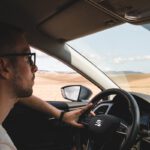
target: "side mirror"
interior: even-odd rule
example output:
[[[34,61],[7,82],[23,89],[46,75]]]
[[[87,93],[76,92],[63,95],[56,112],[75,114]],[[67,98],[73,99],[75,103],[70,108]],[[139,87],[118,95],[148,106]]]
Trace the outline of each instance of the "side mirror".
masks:
[[[88,100],[92,93],[92,91],[86,87],[81,85],[71,85],[69,86],[65,86],[61,88],[61,92],[63,97],[66,99],[73,101],[83,101]]]

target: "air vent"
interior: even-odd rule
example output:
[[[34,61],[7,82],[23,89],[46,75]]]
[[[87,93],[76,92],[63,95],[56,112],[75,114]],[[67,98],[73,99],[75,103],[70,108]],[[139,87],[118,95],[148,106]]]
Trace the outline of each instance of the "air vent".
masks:
[[[98,108],[94,111],[96,115],[105,114],[107,112],[108,108],[108,106],[99,106],[101,107],[96,107]]]

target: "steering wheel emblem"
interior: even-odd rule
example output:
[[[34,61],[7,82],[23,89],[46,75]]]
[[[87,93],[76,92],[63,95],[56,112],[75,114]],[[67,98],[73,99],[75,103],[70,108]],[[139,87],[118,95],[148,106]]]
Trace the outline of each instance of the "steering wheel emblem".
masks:
[[[102,125],[102,120],[98,119],[97,121],[96,119],[95,126],[101,127]]]

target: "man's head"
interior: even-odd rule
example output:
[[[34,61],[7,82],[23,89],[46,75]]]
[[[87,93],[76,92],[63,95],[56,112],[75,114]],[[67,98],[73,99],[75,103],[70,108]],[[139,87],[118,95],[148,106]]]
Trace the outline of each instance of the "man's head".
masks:
[[[37,70],[37,68],[33,61],[32,62],[31,57],[35,58],[35,54],[31,54],[29,46],[25,38],[25,33],[20,29],[10,25],[6,24],[0,23],[0,79],[1,83],[5,84],[5,86],[9,88],[9,92],[10,90],[14,96],[19,97],[24,97],[31,96],[32,92],[32,88],[34,81],[34,74]]]

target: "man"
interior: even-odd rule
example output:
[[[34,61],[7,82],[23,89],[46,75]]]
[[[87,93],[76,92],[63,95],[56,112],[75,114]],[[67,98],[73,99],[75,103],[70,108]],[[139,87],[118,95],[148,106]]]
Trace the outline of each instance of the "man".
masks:
[[[19,29],[13,26],[6,24],[0,23],[0,150],[16,150],[16,148],[11,140],[2,126],[2,124],[8,114],[13,107],[15,103],[19,101],[29,106],[44,112],[46,112],[53,115],[54,117],[59,118],[63,121],[77,127],[83,127],[83,125],[77,122],[80,115],[92,106],[90,104],[82,109],[77,110],[64,113],[63,113],[59,110],[53,106],[47,103],[39,98],[32,95],[32,89],[34,82],[35,75],[34,75],[37,70],[37,67],[32,57],[34,58],[35,54],[30,52],[30,49],[28,43],[25,38],[25,34]]]

